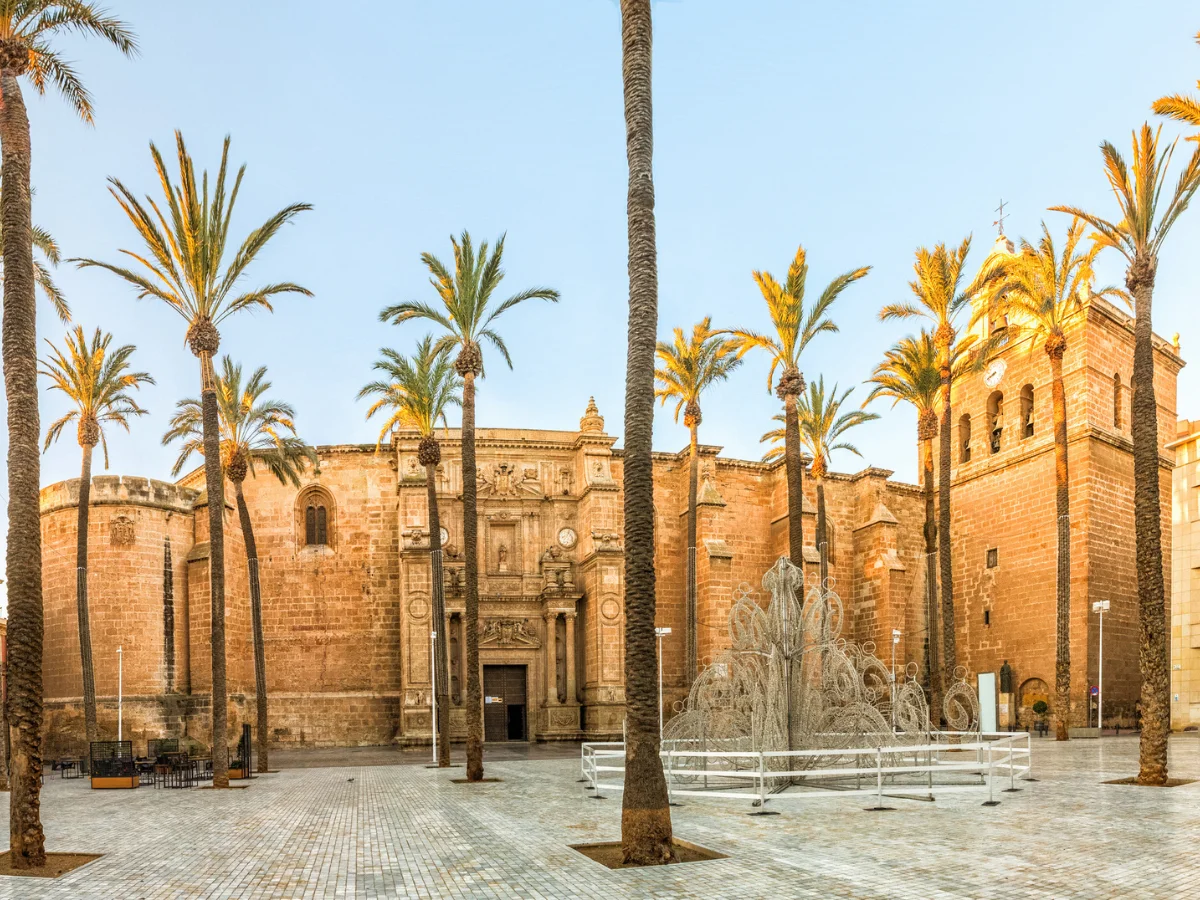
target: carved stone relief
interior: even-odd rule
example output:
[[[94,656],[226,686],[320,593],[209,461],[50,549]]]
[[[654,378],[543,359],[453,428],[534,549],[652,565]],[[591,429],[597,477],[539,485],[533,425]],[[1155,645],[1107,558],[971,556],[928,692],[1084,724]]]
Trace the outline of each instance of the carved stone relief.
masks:
[[[110,520],[110,543],[115,546],[129,546],[135,542],[135,527],[134,522],[130,517],[123,515],[118,515]]]
[[[523,647],[536,648],[540,646],[540,641],[528,619],[486,619],[481,623],[479,644],[495,644],[501,647]]]

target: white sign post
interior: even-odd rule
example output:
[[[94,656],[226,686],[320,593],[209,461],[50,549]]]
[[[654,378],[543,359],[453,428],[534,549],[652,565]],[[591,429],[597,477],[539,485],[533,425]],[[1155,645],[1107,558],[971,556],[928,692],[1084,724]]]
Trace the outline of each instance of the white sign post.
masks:
[[[1092,602],[1092,611],[1099,613],[1098,689],[1097,694],[1097,718],[1098,736],[1102,736],[1103,723],[1102,716],[1103,690],[1103,628],[1104,612],[1110,610],[1110,600]]]
[[[659,717],[660,732],[659,736],[661,741],[663,725],[662,696],[662,684],[663,678],[662,671],[662,640],[664,636],[672,633],[671,627],[656,627],[655,631],[657,639],[658,659],[658,695]]]

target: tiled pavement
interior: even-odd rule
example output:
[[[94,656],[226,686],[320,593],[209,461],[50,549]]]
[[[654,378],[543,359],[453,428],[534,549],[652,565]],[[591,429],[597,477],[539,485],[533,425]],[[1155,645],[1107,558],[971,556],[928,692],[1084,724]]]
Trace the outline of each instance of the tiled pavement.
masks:
[[[46,779],[43,810],[49,850],[103,852],[105,857],[56,881],[0,878],[0,898],[373,898],[377,897],[632,898],[885,897],[1200,898],[1200,785],[1159,789],[1099,784],[1135,771],[1136,737],[1057,743],[1034,740],[1036,782],[993,808],[980,807],[981,796],[959,795],[929,803],[894,801],[896,812],[864,812],[861,798],[833,797],[762,819],[706,798],[673,810],[677,836],[729,854],[729,859],[644,870],[609,871],[568,849],[567,844],[616,838],[619,830],[620,799],[589,800],[578,777],[578,761],[562,759],[493,762],[488,771],[504,782],[470,787],[450,783],[462,770],[439,771],[411,765],[292,769],[259,778],[246,790],[225,792],[153,790],[92,792],[84,780]],[[1187,735],[1172,738],[1172,773],[1181,777],[1200,777],[1200,739]]]

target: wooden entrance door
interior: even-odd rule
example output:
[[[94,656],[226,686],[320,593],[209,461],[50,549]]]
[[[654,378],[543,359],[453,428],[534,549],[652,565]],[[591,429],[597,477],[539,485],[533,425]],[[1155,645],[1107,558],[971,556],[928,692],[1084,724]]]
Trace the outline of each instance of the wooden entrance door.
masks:
[[[527,687],[527,667],[522,665],[492,666],[484,665],[483,670],[484,720],[485,742],[527,741]]]

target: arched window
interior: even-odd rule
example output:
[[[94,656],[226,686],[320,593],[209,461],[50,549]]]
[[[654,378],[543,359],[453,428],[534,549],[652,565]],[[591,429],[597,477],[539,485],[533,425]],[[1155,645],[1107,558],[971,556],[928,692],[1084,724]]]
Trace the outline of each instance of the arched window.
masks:
[[[994,455],[1000,451],[1002,434],[1004,429],[1003,394],[999,391],[994,391],[989,398],[987,406],[988,437],[990,452]]]
[[[1032,384],[1027,384],[1022,388],[1020,397],[1021,415],[1021,439],[1032,437],[1034,433],[1034,422],[1033,418],[1034,402],[1034,389]]]
[[[1114,374],[1113,379],[1113,389],[1114,393],[1113,408],[1113,427],[1120,430],[1122,426],[1123,391],[1119,372]]]
[[[333,547],[334,541],[335,507],[332,496],[322,485],[310,485],[302,490],[297,498],[298,543],[305,548]]]
[[[960,417],[958,429],[958,439],[960,450],[960,463],[966,463],[970,461],[971,455],[971,418],[969,414],[965,413]]]

